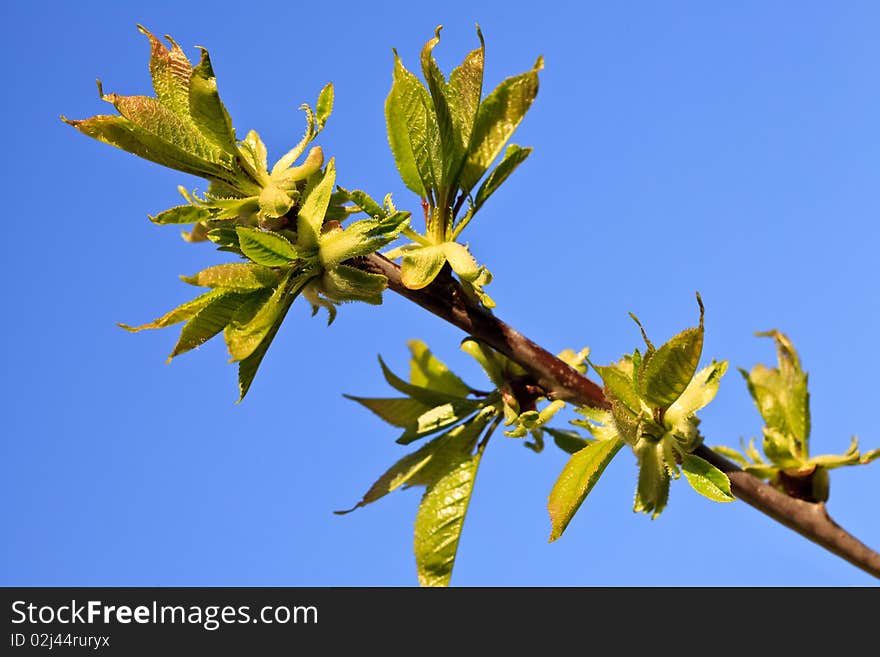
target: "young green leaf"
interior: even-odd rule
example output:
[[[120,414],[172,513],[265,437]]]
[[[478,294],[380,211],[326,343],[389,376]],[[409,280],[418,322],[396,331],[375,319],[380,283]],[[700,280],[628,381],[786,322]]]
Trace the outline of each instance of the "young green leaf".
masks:
[[[335,511],[339,515],[344,515],[380,499],[389,493],[407,484],[417,476],[424,467],[430,463],[438,451],[442,450],[454,438],[448,434],[444,434],[427,443],[416,451],[402,458],[393,465],[375,482],[354,507],[343,511]]]
[[[319,131],[323,129],[332,111],[334,99],[334,88],[332,83],[329,83],[322,88],[316,104],[316,120]]]
[[[422,70],[431,96],[438,129],[442,166],[437,180],[435,168],[435,183],[439,196],[453,191],[456,185],[453,176],[457,174],[464,156],[466,144],[462,143],[462,136],[454,120],[446,81],[433,56],[433,49],[439,43],[442,26],[438,26],[435,31],[435,36],[426,43],[421,53]],[[444,200],[438,197],[437,204],[443,206]],[[447,198],[446,203],[452,200]]]
[[[394,67],[392,87],[386,100],[385,111],[389,143],[399,172],[404,183],[410,190],[424,198],[435,186],[435,164],[439,159],[439,152],[433,152],[439,147],[439,130],[428,91],[414,75],[405,68],[396,51],[394,51]]]
[[[406,252],[403,257],[401,272],[401,280],[408,289],[422,289],[432,282],[439,273],[446,261],[446,253],[442,245],[436,245],[413,249]]]
[[[353,301],[359,301],[377,305],[382,304],[382,293],[387,285],[387,278],[383,275],[367,273],[356,268],[341,264],[337,264],[334,268],[326,269],[320,279],[322,293],[329,299],[338,303]]]
[[[639,463],[639,472],[638,483],[634,507],[634,511],[650,514],[654,520],[659,516],[667,504],[670,484],[670,475],[665,464],[662,442],[641,445],[636,451]]]
[[[482,101],[478,111],[468,150],[468,154],[459,183],[462,189],[468,192],[473,188],[502,150],[531,105],[538,91],[538,73],[543,67],[543,58],[538,58],[534,68],[529,72],[506,79]]]
[[[549,496],[548,507],[552,527],[549,541],[554,541],[560,537],[589,493],[601,476],[607,466],[624,444],[621,439],[594,441],[573,455],[563,469]]]
[[[405,431],[397,440],[397,444],[409,444],[419,439],[456,424],[464,420],[478,410],[483,407],[483,403],[477,400],[461,400],[448,402],[434,407],[424,413],[411,425],[407,427]]]
[[[690,381],[682,394],[670,405],[665,414],[666,426],[674,427],[684,421],[713,400],[717,393],[720,384],[720,380],[726,372],[728,367],[727,361],[715,362],[699,371]]]
[[[298,214],[297,227],[299,245],[309,248],[317,247],[320,237],[325,214],[327,210],[336,179],[335,162],[332,157],[326,166],[323,176],[320,181],[312,187],[304,200]]]
[[[411,352],[410,369],[410,382],[415,385],[436,390],[461,397],[465,397],[470,394],[471,388],[456,375],[450,371],[448,367],[433,354],[424,342],[417,340],[410,340],[407,344]]]
[[[703,328],[690,328],[675,336],[650,355],[647,355],[638,373],[638,384],[642,398],[651,406],[657,408],[667,408],[683,393],[693,377],[699,362],[703,343]]]
[[[465,517],[473,490],[474,483],[481,456],[479,452],[463,459],[429,486],[419,506],[416,518],[414,548],[420,586],[447,586],[450,580]]]
[[[388,368],[383,359],[379,356],[380,365],[387,383],[398,391],[418,400],[432,408],[448,403],[460,404],[465,405],[470,404],[475,411],[482,405],[482,401],[466,399],[462,397],[411,384],[398,377]]]
[[[237,142],[230,117],[218,94],[216,80],[207,49],[201,48],[201,55],[199,64],[192,69],[189,98],[189,107],[192,120],[202,133],[222,150],[228,153],[237,153]]]
[[[269,267],[275,267],[288,265],[299,257],[295,248],[289,241],[279,234],[248,227],[240,226],[235,229],[239,239],[239,247],[244,254],[255,263]]]
[[[182,329],[177,343],[168,358],[169,363],[174,357],[200,346],[223,330],[228,324],[234,314],[247,297],[241,294],[227,292],[218,296],[214,299],[187,322]]]
[[[247,263],[229,263],[210,267],[192,276],[181,276],[182,280],[196,286],[242,291],[262,289],[275,286],[279,282],[281,275],[277,270],[257,264]]]
[[[511,143],[506,149],[504,157],[486,178],[477,192],[474,203],[474,212],[478,211],[488,199],[507,179],[521,163],[525,161],[532,152],[533,148],[524,148]]]
[[[801,368],[798,356],[790,340],[779,331],[767,331],[757,335],[764,337],[772,337],[776,343],[778,360],[778,368],[768,368],[762,365],[757,365],[748,373],[741,371],[746,379],[748,388],[767,426],[776,430],[793,435],[800,445],[799,449],[805,457],[808,452],[808,443],[810,428],[809,396],[807,388],[808,376]]]
[[[393,426],[404,428],[417,423],[419,417],[430,410],[429,406],[413,398],[366,398],[347,395],[343,396],[359,403]]]
[[[120,323],[117,325],[130,332],[138,332],[142,330],[164,328],[190,319],[218,298],[227,293],[225,290],[213,290],[204,294],[181,305],[149,323],[138,326],[131,326]]]
[[[291,276],[289,272],[279,283],[272,295],[257,308],[253,308],[252,314],[241,321],[232,322],[227,326],[224,336],[232,362],[242,361],[252,354],[261,344],[266,336],[270,333],[289,304],[289,299],[300,290],[292,291],[290,283]],[[298,281],[298,285],[302,285],[305,281]]]
[[[170,208],[154,216],[149,216],[150,221],[156,224],[162,225],[171,224],[190,224],[210,220],[217,214],[216,210],[206,207],[194,205],[183,205]]]
[[[716,502],[732,502],[736,499],[731,492],[729,479],[722,471],[703,459],[692,454],[685,454],[682,459],[681,466],[688,482],[695,491]]]
[[[470,52],[466,57],[462,64],[451,72],[447,89],[447,94],[452,117],[459,135],[464,146],[469,144],[481,100],[483,79],[485,52],[485,43],[479,26],[477,26],[477,35],[480,43],[480,47]],[[457,170],[453,177],[458,178]]]
[[[285,297],[275,321],[258,346],[245,358],[239,362],[238,373],[239,390],[240,394],[238,404],[243,400],[250,388],[261,363],[284,320],[297,295],[297,290],[301,289],[299,282],[294,282],[293,291]]]

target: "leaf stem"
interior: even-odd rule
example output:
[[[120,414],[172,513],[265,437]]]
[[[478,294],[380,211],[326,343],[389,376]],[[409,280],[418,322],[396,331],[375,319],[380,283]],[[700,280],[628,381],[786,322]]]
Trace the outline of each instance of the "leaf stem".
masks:
[[[610,404],[599,386],[485,310],[468,297],[451,277],[440,277],[423,289],[411,290],[402,284],[399,266],[378,254],[373,254],[349,263],[370,273],[378,273],[387,277],[389,288],[504,354],[526,369],[547,393],[548,398],[568,401],[576,405],[609,408]],[[743,470],[706,446],[700,446],[694,453],[725,472],[730,479],[732,492],[738,498],[790,529],[875,577],[880,578],[880,555],[840,527],[828,514],[824,503],[812,503],[790,497]]]

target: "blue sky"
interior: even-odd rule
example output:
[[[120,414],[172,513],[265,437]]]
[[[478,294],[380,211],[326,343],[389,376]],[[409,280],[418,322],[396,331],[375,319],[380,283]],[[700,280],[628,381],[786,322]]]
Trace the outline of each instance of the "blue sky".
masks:
[[[421,338],[478,388],[480,372],[458,349],[460,332],[389,293],[383,307],[345,306],[332,328],[295,306],[244,403],[236,406],[235,372],[218,340],[165,366],[175,330],[128,335],[114,324],[146,322],[192,294],[177,277],[223,261],[222,253],[181,242],[174,228],[156,228],[146,217],[179,202],[175,185],[205,185],[87,139],[57,120],[106,112],[93,84],[99,76],[108,92],[149,93],[148,46],[135,24],[171,35],[194,57],[196,44],[210,48],[222,95],[240,134],[255,127],[276,158],[296,141],[304,128],[298,104],[312,101],[327,80],[336,84],[336,109],[320,142],[336,158],[340,184],[394,196],[400,208],[418,207],[395,173],[384,130],[383,103],[391,82],[392,46],[415,69],[419,49],[439,22],[446,26],[436,55],[447,72],[476,44],[475,20],[487,38],[487,87],[530,67],[538,54],[546,56],[538,100],[513,140],[536,151],[468,229],[470,246],[497,277],[490,289],[500,317],[550,350],[591,346],[596,363],[609,362],[641,342],[627,312],[636,311],[656,343],[696,322],[695,289],[707,304],[704,360],[728,358],[735,368],[773,361],[772,344],[752,333],[776,327],[792,337],[811,376],[814,453],[842,452],[856,433],[867,449],[880,445],[874,402],[877,370],[880,125],[878,10],[876,3],[474,3],[342,3],[304,8],[295,3],[54,3],[4,2],[3,68],[7,237],[1,245],[7,276],[3,344],[2,585],[414,585],[412,529],[419,493],[405,490],[344,518],[330,512],[353,504],[379,473],[404,453],[392,430],[340,394],[387,394],[375,360],[378,352],[403,373],[407,339]],[[566,457],[552,446],[539,456],[500,436],[487,449],[460,547],[453,585],[871,585],[874,580],[741,503],[715,505],[676,481],[667,511],[656,521],[631,512],[636,473],[632,454],[620,454],[561,540],[548,545],[547,495]],[[880,543],[875,505],[880,465],[833,472],[829,509],[839,522],[875,549]],[[733,367],[700,425],[710,445],[758,435],[762,423]]]

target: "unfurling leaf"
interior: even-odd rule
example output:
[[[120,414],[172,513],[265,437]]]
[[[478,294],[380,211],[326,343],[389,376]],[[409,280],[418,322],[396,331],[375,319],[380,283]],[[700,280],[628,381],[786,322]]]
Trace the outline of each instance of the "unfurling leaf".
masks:
[[[548,505],[552,528],[549,541],[554,541],[560,537],[610,462],[624,444],[619,438],[613,438],[609,440],[600,440],[591,443],[573,455],[563,469],[550,494]]]
[[[680,397],[691,381],[696,371],[702,351],[704,334],[703,323],[703,307],[700,301],[700,327],[688,329],[675,336],[655,351],[646,353],[639,369],[637,379],[640,396],[653,408],[667,408]]]
[[[670,484],[670,474],[665,464],[665,459],[662,442],[645,444],[636,450],[639,464],[639,472],[638,483],[634,507],[634,511],[650,514],[654,520],[659,516],[667,504]]]
[[[732,494],[728,477],[722,471],[703,459],[692,454],[685,454],[682,459],[681,467],[688,482],[695,491],[716,502],[732,502],[736,499]]]
[[[797,354],[790,340],[779,331],[769,331],[757,334],[760,336],[773,337],[777,347],[778,361],[778,368],[768,368],[762,365],[757,365],[749,372],[741,371],[746,379],[748,388],[767,426],[778,431],[791,434],[798,441],[801,454],[807,456],[810,424],[809,397],[807,387],[808,376],[803,371]]]
[[[410,289],[422,289],[432,282],[439,273],[446,261],[446,254],[442,246],[428,246],[407,251],[404,255],[401,270],[401,278],[404,285]]]

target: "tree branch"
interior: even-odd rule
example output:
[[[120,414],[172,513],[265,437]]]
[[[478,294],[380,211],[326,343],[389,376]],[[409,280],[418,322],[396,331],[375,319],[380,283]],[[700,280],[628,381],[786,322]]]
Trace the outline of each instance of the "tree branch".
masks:
[[[574,404],[605,408],[611,406],[599,386],[485,310],[468,297],[448,272],[423,289],[414,291],[402,285],[399,266],[377,253],[350,263],[370,273],[378,273],[387,277],[389,288],[507,356],[527,370],[551,398],[564,400]],[[775,520],[875,577],[880,578],[880,555],[836,524],[828,514],[824,503],[811,503],[788,496],[745,471],[704,445],[695,450],[695,454],[710,462],[728,475],[735,496]]]

